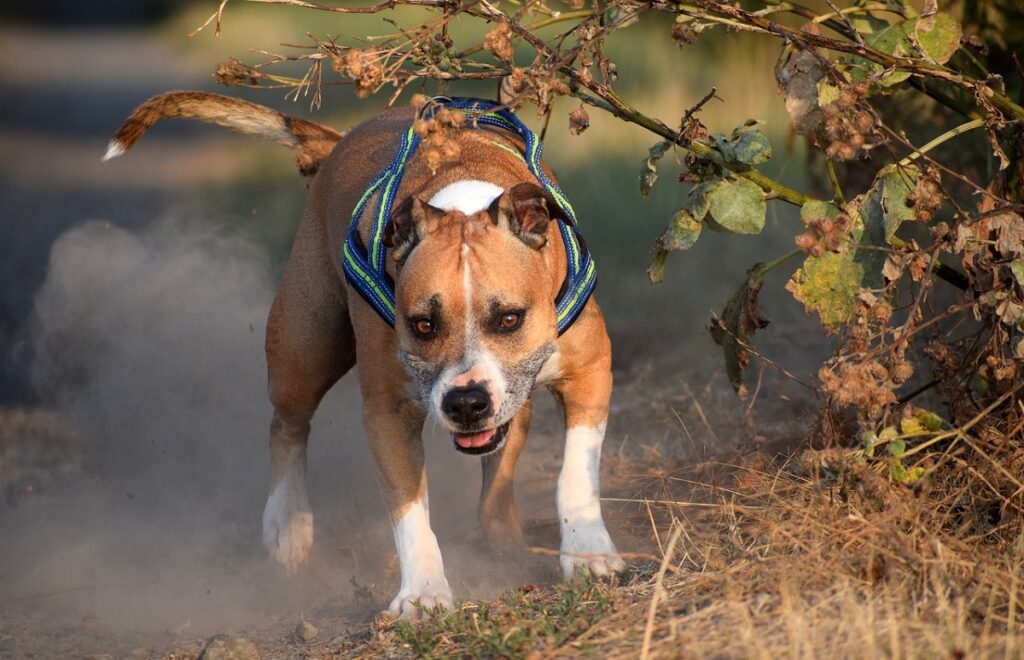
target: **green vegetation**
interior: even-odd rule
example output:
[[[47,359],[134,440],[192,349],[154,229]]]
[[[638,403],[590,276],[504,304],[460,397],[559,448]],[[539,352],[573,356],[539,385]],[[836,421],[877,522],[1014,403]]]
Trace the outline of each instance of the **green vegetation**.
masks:
[[[576,639],[603,617],[610,607],[613,591],[608,585],[597,583],[588,578],[571,583],[565,583],[543,590],[534,586],[522,587],[507,594],[493,603],[462,603],[454,613],[431,611],[424,622],[416,623],[401,621],[394,625],[395,643],[421,657],[432,658],[460,656],[471,657],[524,657],[535,652],[543,653],[550,652]]]

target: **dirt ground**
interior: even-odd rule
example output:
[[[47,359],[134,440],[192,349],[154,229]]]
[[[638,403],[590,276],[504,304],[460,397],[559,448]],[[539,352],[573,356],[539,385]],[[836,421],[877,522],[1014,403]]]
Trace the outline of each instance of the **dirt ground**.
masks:
[[[0,634],[0,655],[15,657],[167,657],[193,657],[213,634],[225,633],[250,639],[266,657],[325,657],[361,646],[374,638],[373,618],[387,603],[398,583],[390,532],[383,517],[348,524],[336,522],[347,514],[345,502],[325,502],[318,509],[318,545],[308,566],[291,579],[260,554],[257,535],[251,534],[241,543],[218,529],[207,531],[213,546],[193,551],[168,546],[155,556],[137,556],[153,550],[137,536],[155,532],[137,521],[111,529],[104,539],[82,531],[82,521],[59,520],[76,507],[68,498],[95,497],[88,481],[88,449],[77,430],[52,410],[7,409],[0,418],[0,467],[8,498],[4,519],[5,537],[19,532],[34,536],[32,552],[22,555],[23,543],[1,564],[5,583],[18,585],[5,593]],[[694,451],[708,455],[709,433],[744,433],[742,428],[702,409],[712,398],[710,391],[694,392],[684,383],[669,391],[643,374],[631,374],[618,399],[619,418],[606,446],[603,474],[606,518],[620,549],[632,557],[633,571],[648,572],[660,556],[648,516],[665,517],[660,508],[652,515],[639,488],[694,461]],[[559,581],[557,520],[553,515],[554,487],[560,462],[559,430],[554,408],[541,391],[529,447],[520,464],[516,488],[528,538],[536,552],[518,557],[490,554],[475,521],[476,476],[470,467],[458,494],[471,500],[457,503],[441,484],[432,495],[433,511],[452,586],[459,598],[490,599],[511,588],[529,584],[550,585]],[[303,619],[318,627],[317,640],[309,644],[295,637],[295,628]],[[40,531],[40,515],[54,516],[63,530]],[[431,458],[442,461],[455,452],[448,447],[436,447]],[[37,545],[44,539],[73,546],[62,551]],[[105,545],[128,544],[135,555],[116,560],[122,549]],[[181,524],[179,519],[158,508],[165,524]],[[638,442],[620,430],[632,428],[643,438]],[[668,411],[669,420],[650,416],[654,409]],[[680,433],[698,444],[682,448]],[[245,507],[256,513],[263,503],[257,499]],[[647,397],[653,389],[663,392],[660,402]],[[108,524],[90,508],[95,524]],[[81,544],[100,544],[98,549],[72,547]]]

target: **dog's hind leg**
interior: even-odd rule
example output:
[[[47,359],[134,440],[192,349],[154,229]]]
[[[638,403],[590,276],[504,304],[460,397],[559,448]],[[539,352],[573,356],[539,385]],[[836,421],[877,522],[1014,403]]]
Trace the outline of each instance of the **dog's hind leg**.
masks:
[[[330,260],[323,224],[308,213],[296,236],[292,256],[270,311],[266,341],[270,398],[274,408],[270,437],[272,481],[263,517],[263,540],[271,556],[292,573],[307,559],[313,542],[313,516],[306,491],[306,450],[311,419],[324,394],[356,363],[355,340],[348,315],[345,290]]]
[[[500,553],[525,547],[518,511],[514,498],[513,486],[515,466],[526,442],[531,416],[531,408],[529,400],[516,415],[510,425],[505,445],[500,451],[482,457],[483,481],[478,516],[492,550]]]

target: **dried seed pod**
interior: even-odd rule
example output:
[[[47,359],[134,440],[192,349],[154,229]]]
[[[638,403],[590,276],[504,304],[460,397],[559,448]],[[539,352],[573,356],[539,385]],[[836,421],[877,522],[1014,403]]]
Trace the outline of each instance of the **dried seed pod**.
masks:
[[[817,242],[816,238],[809,233],[801,233],[795,237],[795,243],[798,248],[803,251],[808,252],[815,246]]]
[[[569,116],[569,130],[571,134],[578,135],[587,129],[590,124],[590,119],[588,114],[582,106],[572,111]]]
[[[483,43],[483,48],[496,56],[499,60],[507,62],[513,60],[514,48],[510,39],[510,25],[506,22],[500,22],[497,26],[486,34]]]

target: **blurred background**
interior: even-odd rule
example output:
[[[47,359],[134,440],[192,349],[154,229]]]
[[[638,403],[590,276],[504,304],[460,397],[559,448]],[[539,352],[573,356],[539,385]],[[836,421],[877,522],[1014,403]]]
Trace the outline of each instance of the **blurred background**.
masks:
[[[318,513],[318,549],[307,575],[286,584],[264,560],[259,545],[259,522],[267,480],[266,433],[269,418],[262,347],[265,318],[304,204],[304,186],[287,151],[211,127],[174,120],[155,126],[130,154],[105,164],[99,161],[113,132],[137,104],[154,94],[175,89],[216,90],[345,129],[383,108],[384,98],[356,99],[349,86],[326,86],[321,109],[311,110],[309,97],[285,99],[285,90],[218,89],[210,73],[231,55],[250,63],[266,60],[248,49],[281,50],[281,42],[302,43],[305,33],[368,36],[393,31],[379,16],[332,15],[277,6],[228,3],[221,38],[209,28],[188,39],[218,2],[8,0],[0,10],[0,282],[0,470],[5,498],[0,514],[6,548],[0,564],[0,594],[4,601],[0,650],[55,652],[33,631],[70,628],[68,648],[80,648],[84,628],[175,631],[175,640],[273,615],[298,603],[346,621],[350,610],[330,609],[331,594],[362,594],[379,606],[389,588],[380,555],[391,551],[361,427],[355,379],[350,375],[324,400],[311,439],[310,493]],[[654,242],[687,192],[676,180],[683,153],[667,153],[651,197],[641,197],[637,175],[655,136],[590,109],[591,127],[580,136],[569,135],[567,117],[576,102],[558,101],[546,135],[545,155],[572,201],[599,268],[598,294],[612,333],[617,385],[606,453],[660,455],[665,465],[726,454],[767,441],[799,435],[814,400],[802,385],[760,364],[750,378],[761,385],[753,402],[737,400],[724,376],[720,353],[707,334],[708,322],[739,286],[748,267],[790,251],[799,220],[794,209],[771,202],[764,237],[735,237],[705,232],[692,251],[670,255],[664,284],[651,286],[646,275]],[[669,36],[670,23],[647,19],[612,36],[608,50],[622,77],[616,89],[640,109],[672,125],[715,85],[719,94],[700,115],[710,132],[728,132],[749,118],[762,120],[775,152],[764,171],[798,190],[815,190],[822,174],[807,170],[803,139],[793,136],[771,72],[778,53],[775,43],[725,31],[680,48]],[[774,323],[755,338],[755,345],[807,383],[829,345],[782,286],[795,265],[770,273],[761,301]],[[475,529],[476,465],[430,431],[431,492],[443,547]],[[559,421],[542,395],[524,473],[520,477],[521,504],[540,530],[553,519],[551,492],[559,454]],[[465,596],[507,586],[507,579],[474,577],[471,551],[455,581]],[[456,44],[474,44],[484,33],[479,25],[452,25]],[[494,97],[491,83],[448,87],[447,94]],[[527,106],[519,114],[538,131],[544,122]],[[398,11],[398,22],[414,20],[415,11]],[[357,587],[384,582],[379,593]],[[86,637],[100,647],[112,638]]]

